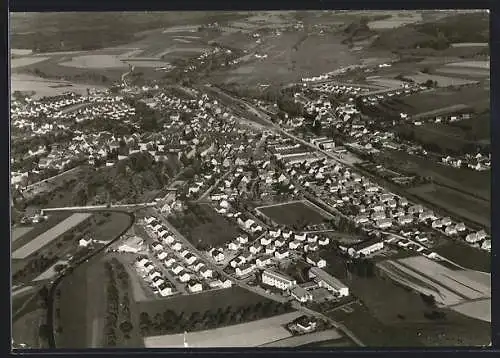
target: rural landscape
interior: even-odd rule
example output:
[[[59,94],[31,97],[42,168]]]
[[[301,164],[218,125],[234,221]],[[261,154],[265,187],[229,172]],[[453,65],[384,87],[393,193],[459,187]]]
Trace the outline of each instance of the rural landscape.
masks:
[[[230,347],[329,349],[364,348],[491,347],[491,176],[489,12],[477,10],[326,11],[29,13],[10,13],[11,253],[11,345],[15,352],[43,349],[122,348],[174,348],[185,349]]]

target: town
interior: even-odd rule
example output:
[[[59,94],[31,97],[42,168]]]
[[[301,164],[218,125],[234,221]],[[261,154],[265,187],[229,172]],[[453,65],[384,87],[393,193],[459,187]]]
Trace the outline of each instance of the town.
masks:
[[[90,85],[84,89],[49,87],[59,94],[34,95],[13,89],[11,101],[11,203],[13,286],[14,348],[181,347],[333,347],[489,345],[491,293],[490,271],[491,229],[489,199],[490,145],[473,122],[489,121],[489,67],[484,71],[481,45],[472,56],[481,64],[469,69],[475,76],[459,76],[472,60],[436,61],[437,65],[385,57],[354,65],[338,66],[312,76],[299,72],[284,83],[250,86],[220,81],[247,66],[265,72],[261,64],[281,56],[265,50],[265,44],[306,32],[305,38],[338,37],[336,30],[308,17],[280,22],[270,14],[266,20],[255,20],[255,28],[233,33],[232,28],[243,28],[240,19],[213,21],[203,26],[171,28],[144,37],[184,44],[207,39],[210,49],[171,61],[167,50],[154,59],[151,48],[121,54],[122,68],[106,86]],[[12,60],[31,60],[45,72],[54,66],[69,68],[68,57],[38,61],[37,53]],[[424,21],[451,24],[457,15],[475,22],[481,13],[472,12]],[[366,29],[365,15],[357,25],[380,40],[380,35]],[[25,327],[38,321],[36,334],[27,332]],[[83,304],[82,313],[72,313],[77,302]],[[95,56],[112,56],[98,49]],[[472,328],[475,333],[465,337],[463,332]],[[349,34],[350,25],[340,33]]]

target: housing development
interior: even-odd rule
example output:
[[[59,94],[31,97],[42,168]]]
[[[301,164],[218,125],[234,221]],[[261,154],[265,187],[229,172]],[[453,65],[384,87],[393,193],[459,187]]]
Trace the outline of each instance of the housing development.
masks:
[[[70,348],[336,347],[393,347],[486,346],[491,344],[490,96],[489,59],[489,12],[472,10],[398,11],[139,12],[135,13],[11,13],[11,189],[12,345],[13,349]]]

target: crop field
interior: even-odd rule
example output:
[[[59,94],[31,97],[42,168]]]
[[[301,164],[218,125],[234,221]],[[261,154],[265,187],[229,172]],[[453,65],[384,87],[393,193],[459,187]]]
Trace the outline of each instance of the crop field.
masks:
[[[87,89],[94,88],[103,88],[99,86],[88,86],[66,81],[54,80],[49,80],[36,76],[27,74],[11,73],[11,91],[30,92],[34,91],[35,93],[34,97],[38,98],[46,96],[55,96],[60,95],[69,90],[76,93],[83,95],[87,93]]]
[[[262,347],[299,347],[307,345],[312,345],[312,343],[329,341],[333,342],[337,342],[338,346],[347,346],[348,340],[342,338],[338,331],[334,329],[322,331],[286,338],[262,345]]]
[[[487,322],[491,322],[491,299],[486,299],[484,300],[476,301],[472,302],[468,302],[452,307],[451,309],[464,315],[470,317],[476,318],[483,321]]]
[[[480,282],[473,281],[461,274],[462,270],[451,270],[439,264],[422,257],[413,257],[392,261],[386,261],[379,264],[379,267],[391,277],[394,281],[411,288],[419,293],[428,294],[432,294],[440,305],[451,306],[471,300],[476,300],[491,297],[491,287],[485,286]]]
[[[471,247],[467,244],[450,240],[445,243],[434,248],[434,251],[440,255],[447,258],[468,269],[489,273],[491,272],[491,254],[477,248]],[[476,280],[481,281],[481,279],[476,278]]]
[[[489,201],[491,197],[491,173],[487,171],[480,172],[472,170],[462,169],[452,167],[439,164],[432,160],[411,155],[401,151],[388,151],[389,156],[392,160],[401,161],[406,163],[410,163],[415,166],[415,170],[423,176],[432,176],[435,183],[441,183],[461,191],[482,197]]]
[[[436,81],[438,87],[460,86],[477,84],[478,82],[473,80],[454,77],[443,76],[430,74],[418,73],[420,74],[416,74],[405,76],[411,79],[417,83],[423,83],[429,80]]]
[[[87,264],[80,266],[68,277],[64,279],[60,286],[61,296],[58,306],[60,310],[60,325],[63,330],[57,339],[57,346],[64,348],[82,348],[90,346],[89,326],[92,326],[94,318],[93,310],[100,311],[101,315],[104,315],[103,308],[105,304],[104,270],[101,262],[97,263],[93,262],[92,266]]]
[[[318,224],[322,223],[333,217],[319,208],[316,207],[311,203],[307,201],[297,201],[288,203],[280,204],[257,208],[257,210],[267,216],[280,225],[285,225],[292,228]]]
[[[45,316],[45,310],[39,309],[23,315],[20,319],[15,320],[12,324],[12,338],[16,344],[22,343],[26,344],[30,348],[44,348],[40,339],[39,338],[39,326],[44,322]]]
[[[78,225],[92,216],[92,214],[82,213],[78,213],[72,215],[61,222],[55,226],[46,231],[35,238],[28,243],[16,250],[12,254],[12,258],[17,259],[24,259],[32,254],[74,227]]]
[[[12,252],[24,246],[37,237],[58,224],[67,218],[72,214],[69,213],[54,213],[49,215],[47,220],[36,224],[31,227],[31,229],[23,233],[17,237],[15,241],[12,242]]]
[[[15,69],[13,68],[18,68],[31,65],[40,62],[44,61],[49,59],[49,57],[23,57],[19,58],[11,58],[10,61],[10,68]]]
[[[295,32],[291,33],[285,32],[279,36],[271,35],[262,38],[262,43],[258,45],[250,44],[244,47],[258,55],[267,55],[267,58],[255,58],[227,71],[219,71],[219,75],[229,76],[228,82],[236,82],[246,84],[278,84],[284,82],[295,82],[304,77],[308,77],[325,73],[347,65],[359,63],[357,55],[353,54],[346,45],[341,44],[341,38],[330,34],[320,35],[309,35]],[[241,34],[234,34],[234,38],[245,36]],[[316,56],[310,56],[314,49]],[[330,56],[333,52],[337,56]]]
[[[422,15],[419,13],[411,13],[407,13],[399,14],[393,14],[390,18],[381,20],[377,20],[369,22],[368,25],[371,29],[376,30],[391,29],[417,22],[422,21]]]
[[[263,345],[267,343],[280,340],[291,336],[291,333],[281,326],[292,321],[303,314],[299,312],[293,312],[282,315],[264,319],[236,325],[204,331],[188,333],[187,338],[189,347],[200,348],[206,348],[210,347],[214,348],[225,347],[255,347]],[[146,348],[152,348],[173,347],[171,348],[183,347],[183,334],[177,334],[175,335],[153,336],[144,339]]]
[[[459,104],[467,105],[477,109],[482,108],[489,108],[490,96],[489,90],[485,90],[479,87],[472,87],[470,88],[464,88],[456,90],[443,89],[439,89],[435,91],[421,93],[405,97],[401,101],[403,104],[403,109],[407,111],[408,114],[416,114]]]
[[[12,228],[12,241],[15,241],[33,229],[33,227],[27,226],[20,226]]]
[[[472,68],[489,69],[490,67],[490,62],[488,61],[462,61],[464,62],[460,62],[450,63],[446,65],[449,66],[468,67]]]
[[[482,78],[487,77],[489,78],[490,74],[489,69],[473,68],[449,66],[444,66],[436,69],[435,71],[439,74],[452,75],[461,77],[465,76],[465,78],[474,77],[478,77]]]
[[[450,212],[466,218],[472,221],[489,228],[491,227],[491,206],[489,201],[476,198],[456,190],[447,187],[437,186],[437,185],[433,187],[425,186],[408,189],[409,192],[433,204],[443,208]]]

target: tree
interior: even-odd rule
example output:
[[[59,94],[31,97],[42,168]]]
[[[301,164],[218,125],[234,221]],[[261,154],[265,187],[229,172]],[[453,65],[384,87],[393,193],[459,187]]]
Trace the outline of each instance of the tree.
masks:
[[[125,321],[121,323],[119,327],[120,327],[120,329],[124,334],[128,334],[133,330],[133,326],[130,321]]]

